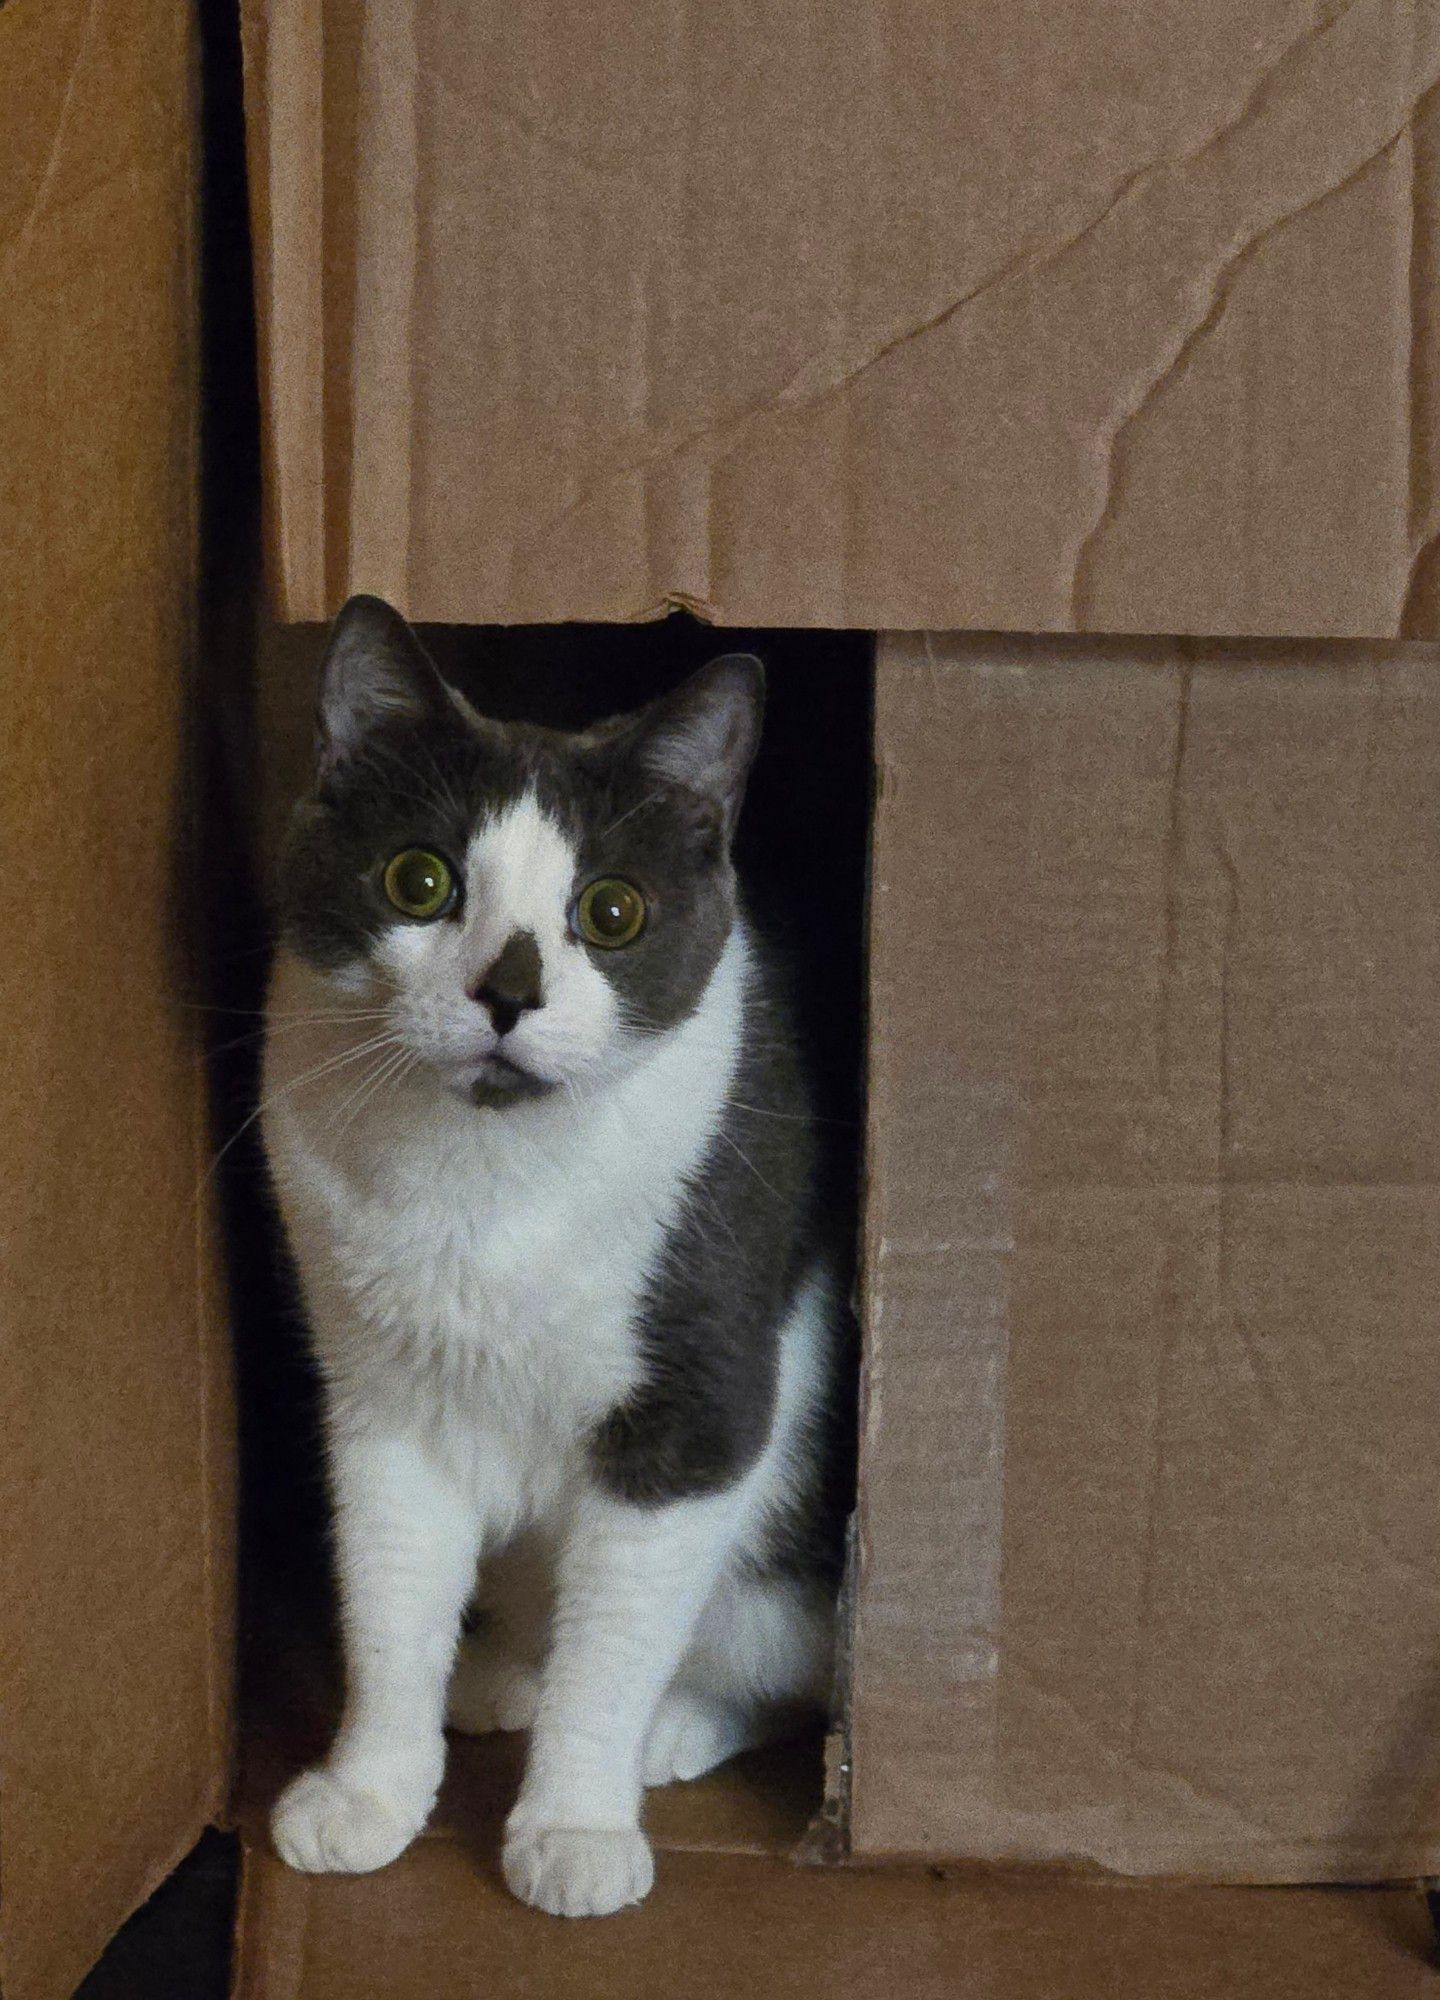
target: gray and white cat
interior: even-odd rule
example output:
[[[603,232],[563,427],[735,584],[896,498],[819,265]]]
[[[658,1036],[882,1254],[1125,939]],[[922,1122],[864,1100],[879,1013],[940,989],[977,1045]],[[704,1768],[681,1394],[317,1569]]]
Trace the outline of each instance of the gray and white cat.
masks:
[[[819,1196],[811,1116],[787,1009],[737,895],[730,848],[761,720],[763,672],[751,657],[722,658],[646,710],[573,734],[485,720],[442,679],[403,620],[379,600],[355,598],[336,620],[324,669],[315,786],[296,811],[283,866],[284,932],[268,1009],[263,1128],[323,1382],[347,1681],[344,1718],[328,1758],[286,1789],[272,1817],[279,1854],[302,1870],[373,1870],[398,1855],[426,1822],[443,1772],[444,1729],[530,1728],[526,1778],[504,1833],[504,1875],[518,1897],[557,1914],[604,1914],[645,1895],[654,1867],[640,1821],[643,1786],[695,1776],[776,1729],[787,1710],[828,1699],[845,1467],[836,1463],[845,1319]]]

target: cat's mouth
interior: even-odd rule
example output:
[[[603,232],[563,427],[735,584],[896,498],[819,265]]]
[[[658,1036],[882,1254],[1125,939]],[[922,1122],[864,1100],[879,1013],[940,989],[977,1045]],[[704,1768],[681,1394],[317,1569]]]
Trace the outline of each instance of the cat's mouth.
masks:
[[[512,1103],[520,1098],[544,1095],[555,1087],[549,1080],[539,1077],[504,1055],[493,1053],[482,1058],[466,1085],[466,1092],[472,1103],[481,1108],[489,1108]]]

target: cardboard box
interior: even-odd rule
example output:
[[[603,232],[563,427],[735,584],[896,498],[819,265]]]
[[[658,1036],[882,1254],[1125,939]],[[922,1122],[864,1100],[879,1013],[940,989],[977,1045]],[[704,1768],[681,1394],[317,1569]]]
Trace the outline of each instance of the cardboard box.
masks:
[[[154,0],[126,8],[56,3],[0,9],[0,669],[6,701],[5,776],[0,792],[8,919],[0,982],[7,1055],[0,1069],[0,1865],[0,1988],[8,2000],[67,1995],[116,1927],[224,1807],[230,1780],[233,1495],[228,1333],[216,1297],[203,1175],[210,1148],[200,1013],[187,940],[194,937],[193,798],[197,443],[195,27],[188,10]]]
[[[1130,0],[1124,5],[717,4],[656,12],[621,0],[557,0],[540,11],[454,0],[369,0],[343,8],[247,0],[274,575],[285,617],[324,618],[350,589],[382,590],[419,618],[458,621],[637,619],[679,606],[726,624],[1365,636],[1440,632],[1440,323],[1433,309],[1440,138],[1440,16],[1429,0],[1301,7],[1285,0]]]
[[[1258,1881],[1391,1879],[1440,1870],[1440,1528],[1429,1441],[1440,1407],[1433,1351],[1440,1306],[1440,1066],[1433,1027],[1440,984],[1440,660],[1435,649],[920,638],[881,641],[871,937],[867,1365],[852,1693],[854,1850],[1056,1861],[1146,1875]]]
[[[847,1715],[829,1756],[850,1865],[815,1864],[820,1747],[749,1761],[653,1803],[662,1880],[649,1905],[601,1926],[555,1926],[503,1897],[494,1862],[515,1747],[464,1747],[431,1836],[377,1879],[305,1881],[269,1854],[262,1815],[280,1777],[322,1739],[335,1679],[322,1650],[290,1645],[314,1580],[276,1549],[303,1485],[248,1393],[281,1347],[258,1260],[236,1274],[252,1440],[247,1701],[235,1749],[234,1408],[205,1177],[210,1145],[194,967],[197,665],[196,423],[237,385],[199,370],[196,21],[186,8],[16,0],[0,9],[0,651],[12,721],[3,805],[13,939],[0,964],[4,1336],[0,1364],[0,1994],[58,2000],[206,1822],[230,1812],[246,1845],[236,1982],[245,2000],[461,1994],[871,1991],[1024,2000],[1086,1994],[1417,1996],[1426,1989],[1424,1904],[1412,1887],[1350,1895],[1234,1884],[1404,1881],[1437,1870],[1437,1289],[1440,658],[1396,635],[1439,631],[1433,368],[1436,11],[1365,0],[1317,16],[1265,5],[796,11],[278,5],[250,10],[251,108],[274,571],[287,616],[320,615],[361,580],[433,619],[634,619],[676,603],[776,626],[876,625],[869,923],[860,936],[866,841],[837,831],[800,723],[848,744],[871,690],[851,639],[776,635],[777,757],[816,842],[842,853],[817,930],[869,951],[863,1445]],[[295,754],[316,634],[285,631],[259,667],[265,768]],[[1202,632],[1212,640],[924,636],[956,626]],[[238,846],[220,894],[249,890]]]

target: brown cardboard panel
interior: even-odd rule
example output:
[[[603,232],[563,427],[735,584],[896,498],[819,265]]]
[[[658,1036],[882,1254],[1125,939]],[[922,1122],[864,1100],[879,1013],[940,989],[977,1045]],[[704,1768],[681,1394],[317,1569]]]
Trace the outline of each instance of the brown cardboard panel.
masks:
[[[1440,660],[1434,650],[894,638],[881,644],[877,690],[880,785],[874,869],[867,1371],[853,1713],[853,1844],[860,1855],[915,1852],[1093,1864],[1122,1872],[1247,1880],[1400,1878],[1440,1868],[1440,1531],[1432,1441],[1440,1415],[1433,1332],[1440,1315]]]
[[[116,1926],[196,1836],[223,1796],[228,1695],[227,1418],[219,1329],[207,1320],[209,1256],[198,1184],[206,1143],[196,1015],[181,1006],[182,795],[194,585],[193,21],[167,1],[60,0],[0,10],[0,677],[5,699],[6,777],[0,796],[6,886],[0,1005],[7,1032],[0,1076],[0,1217],[3,1325],[0,1360],[0,1984],[8,2000],[65,1996]]]
[[[556,0],[540,10],[458,0],[248,2],[248,92],[262,310],[273,581],[283,617],[321,618],[353,587],[386,591],[420,618],[460,621],[639,619],[678,605],[727,623],[1381,636],[1440,631],[1436,269],[1440,17],[1428,0],[1209,0],[1053,7],[1017,0],[970,5],[667,6]]]
[[[246,1853],[237,2000],[456,2000],[480,1990],[558,2000],[666,2000],[681,1992],[728,2000],[821,1994],[856,2000],[883,1993],[905,2000],[1080,2000],[1080,1996],[1141,1995],[1156,2000],[1417,2000],[1433,1988],[1424,1903],[1418,1893],[1140,1889],[943,1877],[929,1871],[855,1872],[799,1869],[778,1859],[662,1852],[656,1890],[640,1909],[594,1923],[566,1923],[525,1910],[458,1846],[425,1842],[382,1875],[359,1879],[307,1878],[288,1872],[264,1850]]]

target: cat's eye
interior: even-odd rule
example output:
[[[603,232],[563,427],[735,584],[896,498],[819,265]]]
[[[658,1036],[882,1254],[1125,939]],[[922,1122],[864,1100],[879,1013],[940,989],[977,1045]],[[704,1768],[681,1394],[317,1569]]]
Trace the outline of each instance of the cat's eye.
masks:
[[[575,904],[573,922],[578,935],[594,947],[611,949],[629,945],[640,935],[646,920],[646,903],[640,891],[632,884],[620,878],[602,878],[586,886]]]
[[[418,921],[436,920],[453,908],[458,893],[454,872],[444,857],[428,849],[413,847],[399,851],[387,864],[382,879],[385,894],[391,904],[405,916]]]

